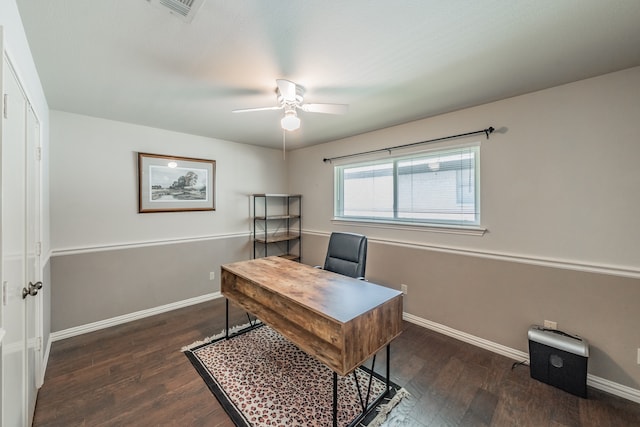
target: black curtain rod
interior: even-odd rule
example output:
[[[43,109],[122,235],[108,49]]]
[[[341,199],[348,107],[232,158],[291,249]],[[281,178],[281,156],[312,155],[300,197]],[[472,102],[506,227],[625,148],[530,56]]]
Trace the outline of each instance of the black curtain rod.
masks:
[[[401,145],[380,149],[346,155],[328,158],[324,158],[322,162],[331,162],[334,160],[381,152],[390,152],[397,149],[410,147],[418,145],[432,143],[450,139],[460,138],[472,135],[480,134],[484,133],[489,140],[489,135],[495,130],[492,126],[485,129],[461,134],[449,136],[418,142]]]

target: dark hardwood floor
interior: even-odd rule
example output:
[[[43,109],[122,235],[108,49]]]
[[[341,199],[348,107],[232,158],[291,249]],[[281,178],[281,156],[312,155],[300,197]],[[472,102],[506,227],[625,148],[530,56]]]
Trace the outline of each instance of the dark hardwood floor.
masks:
[[[224,299],[219,299],[103,330],[55,342],[52,347],[44,384],[39,393],[33,426],[234,426],[180,349],[184,346],[220,332],[224,325]],[[412,394],[400,403],[386,423],[390,426],[640,426],[640,405],[591,388],[588,399],[582,399],[530,378],[528,366],[511,367],[515,361],[406,322],[405,331],[392,345],[391,361],[393,381],[405,387]],[[232,310],[232,324],[244,323],[247,319],[242,311]]]

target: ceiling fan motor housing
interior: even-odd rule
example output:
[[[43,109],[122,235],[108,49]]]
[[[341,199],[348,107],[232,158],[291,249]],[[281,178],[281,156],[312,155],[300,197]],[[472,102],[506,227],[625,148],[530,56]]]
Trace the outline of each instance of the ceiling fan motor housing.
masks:
[[[291,99],[287,99],[284,94],[282,94],[279,87],[276,87],[275,92],[276,90],[277,99],[278,103],[283,106],[290,105],[295,106],[299,106],[303,102],[304,96],[304,88],[296,84],[295,89],[295,96]]]

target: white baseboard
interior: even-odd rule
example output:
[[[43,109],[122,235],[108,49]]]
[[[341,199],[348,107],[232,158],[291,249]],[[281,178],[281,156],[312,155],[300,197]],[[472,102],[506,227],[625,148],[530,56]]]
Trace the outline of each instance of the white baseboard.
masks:
[[[403,315],[403,319],[409,322],[443,334],[493,352],[518,361],[528,361],[528,353],[513,349],[484,339],[459,331],[441,324],[418,317],[405,312]]]
[[[592,387],[600,390],[626,399],[640,404],[640,390],[639,390],[610,381],[603,378],[588,374],[587,377],[587,384]]]
[[[153,308],[135,312],[96,322],[51,333],[50,338],[50,342],[54,342],[60,340],[87,333],[96,331],[121,324],[177,309],[204,302],[222,297],[221,292],[212,293],[176,302]]]
[[[529,364],[529,354],[524,352],[501,345],[451,328],[404,312],[403,319],[409,322],[426,328],[442,334],[493,352],[515,360]],[[587,374],[587,385],[597,389],[628,400],[638,403],[640,403],[640,390],[619,384],[591,374]]]
[[[36,388],[40,388],[44,383],[45,376],[49,358],[50,354],[52,340],[51,335],[47,343],[43,357],[42,366],[41,364],[40,378],[38,383]]]

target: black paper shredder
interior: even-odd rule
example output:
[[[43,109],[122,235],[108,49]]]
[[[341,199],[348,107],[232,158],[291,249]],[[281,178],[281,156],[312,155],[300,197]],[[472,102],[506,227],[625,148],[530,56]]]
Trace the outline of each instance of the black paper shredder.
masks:
[[[588,342],[583,338],[557,330],[546,329],[540,326],[532,325],[528,332],[530,360],[530,373],[533,378],[583,398],[587,398],[587,388],[586,383],[589,348]]]

